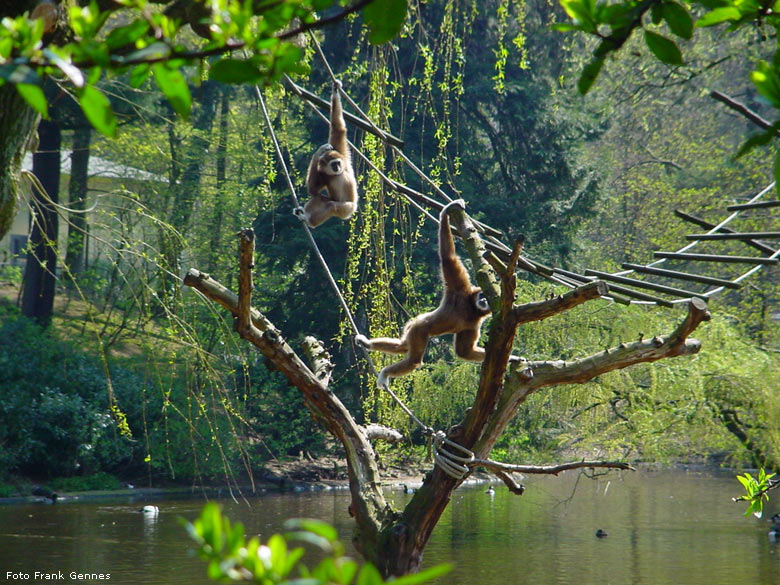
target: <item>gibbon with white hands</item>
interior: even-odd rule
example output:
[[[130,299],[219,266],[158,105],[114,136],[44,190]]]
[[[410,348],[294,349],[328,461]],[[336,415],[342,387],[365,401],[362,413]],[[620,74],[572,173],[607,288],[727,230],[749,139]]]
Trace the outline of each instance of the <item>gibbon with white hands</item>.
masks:
[[[465,210],[465,201],[457,200],[447,204],[440,212],[439,239],[439,253],[444,290],[440,304],[435,310],[415,317],[405,324],[401,338],[379,338],[369,339],[362,335],[357,335],[355,341],[367,349],[396,354],[407,354],[403,360],[383,368],[378,377],[378,386],[387,387],[390,378],[404,376],[421,365],[424,352],[431,337],[454,332],[454,346],[456,354],[463,359],[481,363],[485,356],[485,350],[477,345],[482,321],[491,313],[491,308],[481,288],[472,286],[467,271],[455,251],[448,214],[455,206]]]
[[[314,229],[330,218],[335,216],[345,220],[350,218],[357,208],[358,198],[357,184],[355,179],[339,91],[341,83],[337,81],[333,84],[331,100],[331,119],[329,142],[319,147],[312,158],[307,171],[307,189],[311,198],[305,205],[294,210],[294,214]]]

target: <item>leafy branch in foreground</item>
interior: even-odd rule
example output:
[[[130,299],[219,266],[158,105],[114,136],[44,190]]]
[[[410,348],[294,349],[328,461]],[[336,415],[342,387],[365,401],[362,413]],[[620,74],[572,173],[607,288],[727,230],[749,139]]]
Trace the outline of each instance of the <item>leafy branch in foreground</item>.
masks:
[[[620,0],[616,2],[605,0],[558,0],[572,22],[555,24],[552,28],[564,32],[576,31],[597,38],[598,42],[587,65],[583,68],[578,81],[578,89],[581,94],[587,93],[597,79],[607,56],[620,50],[635,31],[641,31],[646,45],[655,58],[672,67],[684,66],[683,55],[678,45],[679,40],[691,40],[696,28],[726,25],[725,33],[733,33],[746,26],[770,28],[772,32],[762,32],[760,38],[775,43],[773,57],[770,61],[760,60],[749,76],[756,89],[765,101],[776,109],[780,109],[780,52],[775,41],[780,31],[780,16],[774,11],[775,3],[768,0],[695,0],[691,2],[670,0]],[[776,123],[764,132],[749,139],[739,151],[738,156],[759,145],[765,145],[779,134]],[[775,158],[775,178],[780,179],[780,151]]]
[[[296,42],[297,33],[318,28],[360,10],[370,31],[369,40],[378,44],[388,41],[398,32],[406,16],[406,0],[359,0],[327,17],[319,18],[317,13],[341,5],[337,0],[282,0],[275,2],[249,2],[241,0],[214,0],[210,2],[156,2],[152,0],[117,0],[106,7],[94,0],[85,6],[40,0],[32,13],[14,14],[4,9],[0,26],[0,85],[12,83],[27,103],[48,119],[48,105],[43,90],[43,79],[52,76],[73,92],[88,119],[98,131],[109,136],[115,136],[117,122],[108,99],[96,85],[103,74],[129,73],[131,85],[138,88],[150,77],[180,115],[187,117],[191,104],[188,80],[196,84],[204,77],[227,83],[265,83],[277,80],[287,73],[306,72],[303,53]],[[230,56],[237,50],[243,51],[241,60]]]
[[[746,501],[749,505],[745,513],[746,516],[752,514],[760,518],[762,514],[764,501],[769,501],[768,492],[779,487],[780,487],[780,480],[773,480],[775,473],[769,474],[762,468],[759,472],[756,478],[747,473],[741,476],[737,476],[738,481],[742,484],[747,493],[731,499],[735,502]]]
[[[384,585],[384,581],[376,568],[368,563],[361,567],[354,561],[345,556],[343,544],[339,540],[335,528],[319,520],[301,519],[288,520],[286,527],[291,531],[283,535],[273,534],[264,545],[256,535],[247,541],[242,523],[231,523],[216,503],[207,503],[199,518],[185,525],[189,534],[198,544],[197,554],[208,563],[208,577],[222,582],[246,582],[273,585],[279,584],[302,585]],[[441,565],[413,575],[406,576],[393,580],[394,585],[414,585],[427,582],[451,571],[450,565]],[[312,545],[319,549],[326,557],[311,570],[301,562],[304,552],[302,547],[289,548],[288,542],[296,540]],[[296,569],[300,577],[294,578],[289,577]]]

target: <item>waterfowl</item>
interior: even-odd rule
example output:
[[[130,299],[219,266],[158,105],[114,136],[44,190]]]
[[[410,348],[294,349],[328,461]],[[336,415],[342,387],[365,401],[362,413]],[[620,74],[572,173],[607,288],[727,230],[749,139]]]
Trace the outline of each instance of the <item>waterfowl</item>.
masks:
[[[402,484],[403,489],[404,493],[409,494],[413,493],[416,491],[414,489],[405,484]]]
[[[489,486],[487,490],[485,490],[485,493],[491,496],[493,496],[495,493],[493,486]]]
[[[608,535],[608,533],[602,529],[598,529],[595,534],[597,538],[606,538]]]
[[[159,511],[158,507],[153,505],[145,505],[144,507],[138,510],[138,511],[143,513],[146,514],[154,516],[158,515]]]

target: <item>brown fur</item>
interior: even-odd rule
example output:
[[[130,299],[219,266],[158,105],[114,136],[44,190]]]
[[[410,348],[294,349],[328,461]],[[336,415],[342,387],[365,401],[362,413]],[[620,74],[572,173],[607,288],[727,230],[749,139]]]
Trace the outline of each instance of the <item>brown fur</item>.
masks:
[[[307,173],[307,190],[311,198],[303,207],[295,210],[296,215],[311,227],[316,227],[334,216],[347,220],[353,214],[357,207],[358,198],[357,185],[354,174],[339,92],[339,85],[334,83],[331,99],[331,123],[329,139],[330,143],[322,146],[316,151],[310,162]],[[337,165],[337,170],[332,169],[334,161]]]
[[[439,252],[444,292],[439,306],[433,311],[417,316],[406,323],[401,338],[381,338],[367,339],[361,335],[355,339],[368,349],[395,354],[407,354],[403,360],[386,367],[380,372],[378,384],[385,387],[389,378],[402,376],[419,367],[430,337],[451,333],[455,333],[454,344],[456,354],[463,359],[479,362],[484,360],[485,350],[477,345],[481,323],[490,313],[489,306],[477,306],[481,293],[481,288],[472,286],[466,270],[456,253],[450,227],[448,212],[454,206],[463,206],[463,202],[459,200],[448,204],[440,213],[439,242]]]

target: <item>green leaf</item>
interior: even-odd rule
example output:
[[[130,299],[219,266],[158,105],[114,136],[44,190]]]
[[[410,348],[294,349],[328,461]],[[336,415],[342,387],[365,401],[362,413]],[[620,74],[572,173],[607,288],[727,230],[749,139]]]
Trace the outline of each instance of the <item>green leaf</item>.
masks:
[[[109,100],[101,91],[92,86],[85,86],[79,93],[79,103],[87,119],[98,131],[107,136],[114,137],[116,133],[117,122]]]
[[[386,42],[393,38],[399,31],[406,17],[407,7],[407,0],[374,0],[363,9],[363,18],[370,30],[369,37],[369,41],[373,44],[378,45]]]
[[[699,18],[696,22],[696,27],[708,27],[717,25],[727,21],[735,21],[740,19],[741,15],[740,11],[735,6],[724,6],[716,8],[710,12]]]
[[[130,83],[131,87],[135,88],[139,88],[148,78],[151,73],[151,67],[148,63],[143,63],[133,68],[133,69],[130,75]]]
[[[604,63],[604,57],[595,57],[584,67],[577,84],[578,90],[580,94],[584,95],[588,92],[595,81]]]
[[[751,79],[759,92],[763,96],[775,107],[780,107],[780,75],[777,68],[764,61],[760,61],[757,65],[757,69],[750,74]]]
[[[360,570],[356,581],[356,585],[382,585],[383,583],[380,572],[371,564],[367,562]]]
[[[305,530],[324,538],[332,543],[338,540],[338,534],[337,529],[325,522],[314,519],[290,519],[285,524],[285,528],[295,530]]]
[[[433,580],[448,573],[452,570],[452,565],[448,564],[443,564],[421,571],[421,572],[400,577],[392,582],[392,585],[416,585],[428,582]]]
[[[694,25],[692,17],[686,8],[677,2],[666,2],[662,5],[663,9],[663,17],[673,34],[684,39],[691,39],[693,33]]]
[[[683,65],[683,60],[680,51],[676,44],[671,40],[649,30],[645,30],[644,35],[645,41],[648,47],[655,56],[662,62],[672,65]]]
[[[655,25],[659,25],[663,18],[663,4],[653,4],[651,8],[651,22]]]
[[[229,58],[223,58],[212,64],[209,70],[209,79],[229,84],[232,83],[238,84],[245,83],[256,83],[263,79],[264,75],[259,69],[256,62],[252,60],[241,60]]]
[[[176,69],[168,69],[164,63],[157,63],[152,66],[153,73],[158,86],[168,99],[175,111],[184,118],[188,117],[191,106],[191,95],[186,80],[181,72]]]
[[[554,23],[549,27],[553,30],[561,32],[565,32],[579,30],[584,30],[581,26],[569,23]]]
[[[777,129],[773,127],[763,132],[753,135],[745,141],[739,149],[734,158],[740,158],[758,146],[763,146],[769,143],[774,137],[778,135]],[[742,482],[741,476],[737,476],[738,481]]]
[[[149,29],[149,23],[143,20],[137,20],[128,25],[114,29],[107,37],[105,42],[110,49],[114,49],[132,44],[144,35]]]
[[[18,92],[25,101],[42,115],[42,118],[49,119],[48,108],[48,104],[42,88],[38,85],[26,83],[17,83],[16,88]]]

